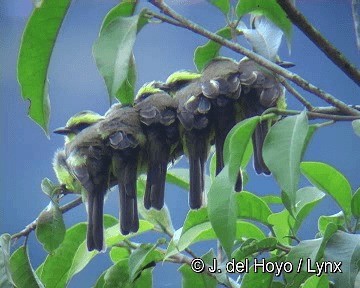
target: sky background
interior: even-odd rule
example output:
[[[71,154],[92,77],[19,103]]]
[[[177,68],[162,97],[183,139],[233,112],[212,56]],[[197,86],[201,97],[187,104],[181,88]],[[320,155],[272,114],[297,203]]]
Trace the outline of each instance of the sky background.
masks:
[[[48,203],[48,198],[41,192],[40,183],[45,176],[56,182],[51,163],[54,152],[63,145],[63,137],[54,134],[48,139],[40,128],[27,117],[28,103],[22,100],[16,77],[17,56],[22,32],[32,9],[32,2],[28,0],[0,0],[0,104],[1,146],[0,234],[18,232],[31,222]],[[92,54],[92,45],[96,39],[104,16],[118,2],[107,0],[77,0],[72,3],[62,26],[52,56],[48,74],[51,108],[50,131],[65,124],[69,117],[81,110],[90,109],[102,114],[110,107],[104,82],[97,70]],[[137,89],[145,82],[156,80],[165,80],[170,73],[182,69],[195,70],[192,60],[194,48],[205,43],[206,39],[185,30],[164,24],[152,24],[145,27],[138,36],[135,46],[135,52],[138,74]],[[296,66],[290,70],[349,104],[359,104],[359,88],[328,60],[298,29],[294,28],[290,55],[284,41],[279,54],[283,60],[294,62]],[[360,186],[360,140],[353,132],[350,122],[343,122],[322,129],[315,134],[305,155],[306,161],[322,161],[334,166],[346,176],[355,190]],[[322,34],[341,51],[352,62],[359,67],[359,53],[356,49],[350,2],[345,0],[319,1],[297,1],[297,6]],[[183,15],[213,31],[225,26],[223,15],[205,1],[193,1],[167,1],[171,6]],[[187,193],[169,184],[166,188],[166,202],[171,212],[175,229],[180,229],[188,211]],[[112,265],[107,254],[99,254],[86,268],[73,278],[69,287],[90,287],[105,269]],[[317,231],[316,221],[319,216],[338,213],[339,209],[328,196],[315,210],[302,226],[299,233],[301,239],[313,238]],[[154,287],[180,287],[181,276],[177,271],[179,265],[159,263],[154,270]],[[245,189],[258,195],[279,194],[279,188],[271,177],[255,175],[252,166],[248,166],[250,180]],[[29,241],[29,251],[32,264],[35,269],[44,259],[45,253],[32,232]],[[81,206],[65,214],[66,227],[86,220],[85,208]],[[109,193],[104,212],[118,217],[117,193]],[[198,254],[206,253],[215,241],[193,246]],[[155,241],[159,235],[149,233],[135,239],[139,242]],[[300,92],[316,105],[327,105],[298,88]],[[303,109],[289,94],[288,105],[290,109]],[[222,48],[222,54],[239,60],[243,57]],[[182,158],[178,167],[187,167],[187,160]],[[301,185],[308,185],[303,178]]]

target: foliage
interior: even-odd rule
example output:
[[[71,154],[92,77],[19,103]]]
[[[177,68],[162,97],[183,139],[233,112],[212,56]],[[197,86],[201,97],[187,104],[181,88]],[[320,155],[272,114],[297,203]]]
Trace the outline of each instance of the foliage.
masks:
[[[182,287],[216,287],[217,282],[229,287],[309,287],[356,287],[360,276],[360,241],[359,230],[360,208],[360,188],[354,191],[345,175],[329,164],[317,162],[302,162],[302,158],[312,136],[320,126],[310,125],[306,111],[289,116],[272,126],[266,138],[263,150],[264,159],[279,186],[279,193],[262,198],[250,191],[235,192],[233,187],[239,170],[245,173],[252,152],[251,137],[257,124],[265,120],[277,120],[278,116],[270,112],[265,115],[253,117],[238,123],[227,136],[224,149],[225,168],[215,177],[210,177],[207,206],[196,211],[189,211],[183,225],[174,231],[170,213],[166,207],[159,211],[139,209],[143,219],[138,233],[124,236],[120,234],[118,220],[110,215],[104,215],[106,251],[113,263],[97,280],[94,287],[150,287],[152,283],[152,272],[157,264],[165,261],[181,263]],[[52,201],[37,218],[36,237],[49,254],[35,271],[31,264],[26,244],[10,253],[10,236],[4,233],[0,238],[0,287],[66,287],[74,276],[82,271],[98,253],[86,250],[86,223],[79,223],[69,228],[65,228],[58,196],[60,188],[45,179],[42,184],[42,189]],[[29,116],[48,133],[50,107],[47,89],[47,73],[53,48],[61,25],[71,2],[50,0],[39,4],[30,17],[24,32],[19,53],[18,76],[24,98],[31,101]],[[136,69],[133,51],[137,35],[151,17],[148,10],[137,11],[138,1],[123,1],[107,13],[93,48],[93,54],[98,68],[106,84],[111,102],[115,96],[122,104],[133,104]],[[272,61],[276,61],[282,30],[290,42],[291,36],[291,23],[275,0],[258,1],[240,0],[234,8],[228,0],[207,1],[216,7],[228,19],[235,16],[229,24],[215,33],[225,39],[230,39],[235,35],[243,35],[253,47],[254,51]],[[321,215],[318,220],[318,237],[297,242],[297,231],[308,215],[323,198],[328,196],[339,205],[339,213],[332,215]],[[201,257],[205,272],[200,274],[193,272],[191,264],[194,256],[189,247],[195,243],[219,240],[226,255],[220,249],[218,256],[211,250]],[[208,38],[207,43],[194,50],[194,63],[198,71],[202,71],[209,61],[220,54],[223,45]],[[234,26],[247,13],[267,16],[266,24],[258,24],[257,30]],[[188,190],[190,181],[182,169],[168,170],[167,182]],[[226,261],[233,259],[247,263],[246,273],[236,273],[237,280],[225,273]],[[135,235],[153,231],[160,232],[161,236],[156,243],[137,244],[131,240]],[[340,260],[342,273],[321,273],[317,268],[320,263],[338,263]],[[268,273],[256,273],[256,262],[262,259],[269,264]],[[216,257],[221,271],[209,272],[208,265],[212,265]],[[138,179],[138,195],[144,195],[144,180]],[[301,173],[309,180],[309,184],[299,187]],[[359,119],[352,122],[355,133],[359,136]],[[269,41],[266,37],[275,38],[276,44],[268,46]],[[273,208],[273,204],[281,205],[281,211]],[[189,253],[193,258],[185,257],[184,252]],[[286,271],[286,267],[292,267],[292,271]],[[282,270],[270,269],[280,266]]]

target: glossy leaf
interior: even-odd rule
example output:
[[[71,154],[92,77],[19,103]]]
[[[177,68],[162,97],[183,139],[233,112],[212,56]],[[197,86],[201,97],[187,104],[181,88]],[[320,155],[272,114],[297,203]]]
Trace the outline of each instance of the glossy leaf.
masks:
[[[265,163],[273,174],[280,187],[288,195],[292,208],[295,204],[295,192],[297,192],[300,175],[300,163],[303,149],[308,130],[308,120],[305,112],[300,113],[302,114],[288,117],[278,122],[273,126],[271,128],[265,139],[263,149],[263,156]]]
[[[112,247],[109,254],[111,261],[115,264],[120,261],[126,259],[128,259],[130,255],[130,251],[127,249],[123,247]]]
[[[41,188],[43,192],[51,198],[59,192],[59,186],[54,184],[52,181],[47,178],[44,178],[41,183]]]
[[[274,195],[264,195],[266,196],[262,196],[261,199],[268,205],[278,204],[282,204],[282,202],[281,197]]]
[[[201,72],[205,67],[211,60],[219,55],[219,52],[221,48],[221,45],[215,42],[210,40],[205,44],[196,48],[194,54],[194,63],[198,71]],[[231,39],[231,30],[228,26],[217,31],[216,34],[226,39]]]
[[[312,276],[305,281],[302,287],[303,288],[329,288],[329,282],[328,278],[326,274],[322,274],[320,277],[315,275],[313,276]]]
[[[277,3],[276,0],[239,0],[236,9],[237,16],[241,18],[243,16],[248,13],[260,14],[265,16],[269,19],[282,30],[288,39],[289,40],[291,39],[292,29],[292,23],[288,18],[286,14],[282,9]]]
[[[360,189],[359,187],[352,197],[351,204],[351,209],[352,213],[356,218],[360,218]]]
[[[45,287],[40,281],[36,275],[30,263],[26,248],[25,246],[22,246],[14,252],[11,256],[10,261],[10,268],[13,280],[17,288],[32,288]]]
[[[234,186],[229,179],[228,169],[223,169],[215,178],[208,193],[208,213],[211,224],[224,250],[228,256],[230,256],[236,232],[236,220],[237,210],[234,190]]]
[[[43,246],[46,251],[51,254],[55,249],[57,249],[64,239],[65,237],[66,229],[63,218],[62,213],[59,208],[58,204],[51,201],[47,208],[42,211],[38,217],[37,221],[36,232],[36,236],[38,240]]]
[[[290,214],[288,210],[285,209],[280,212],[271,214],[268,218],[268,221],[273,227],[274,232],[277,239],[281,244],[287,245],[291,243],[291,239],[290,236],[292,236],[292,229],[295,225],[295,221]]]
[[[249,160],[248,155],[249,157],[248,147],[254,130],[257,124],[259,123],[260,117],[256,116],[258,117],[253,117],[240,122],[236,126],[231,129],[226,138],[224,145],[224,161],[229,172],[229,176],[232,182],[235,183],[240,168],[247,164]]]
[[[111,9],[107,14],[104,19],[100,30],[102,30],[108,26],[114,20],[119,17],[125,17],[132,16],[134,13],[135,9],[137,5],[137,1],[127,1],[125,0],[120,3]]]
[[[8,288],[12,288],[14,284],[14,282],[12,279],[10,269],[10,252],[11,238],[10,234],[2,234],[0,237],[0,287]]]
[[[240,193],[236,193],[235,197],[237,205],[237,218],[243,218],[256,221],[261,223],[267,226],[269,226],[268,218],[272,213],[270,209],[266,203],[259,197],[249,192],[243,191]]]
[[[130,281],[134,281],[141,272],[142,274],[142,270],[146,267],[153,262],[155,263],[163,260],[163,254],[156,250],[156,245],[146,244],[141,244],[138,248],[131,253],[129,260],[129,271]]]
[[[47,256],[42,266],[37,269],[37,274],[46,287],[51,287],[52,283],[56,283],[61,287],[66,286],[73,276],[84,268],[97,253],[96,251],[88,252],[86,246],[86,223],[80,223],[75,225],[67,230],[64,240],[58,248],[52,254]],[[104,215],[104,227],[107,228],[117,223],[117,220],[113,217],[108,215]]]
[[[129,17],[118,17],[114,19],[109,23],[105,20],[106,25],[101,29],[100,34],[93,47],[93,53],[98,68],[105,81],[110,97],[115,97],[123,104],[132,104],[133,102],[134,94],[127,94],[129,87],[133,90],[133,83],[129,83],[130,86],[123,85],[126,80],[134,80],[135,71],[134,73],[134,66],[132,61],[133,57],[132,52],[137,33],[144,24],[144,16],[141,14]]]
[[[315,187],[305,187],[300,189],[296,192],[295,199],[295,207],[296,225],[295,230],[299,230],[298,229],[303,221],[317,204],[325,197],[325,194]]]
[[[345,224],[345,217],[342,211],[338,213],[333,215],[327,216],[323,215],[319,217],[318,222],[318,230],[323,234],[325,233],[327,225],[330,223],[337,225],[338,229],[342,229],[344,224]]]
[[[48,129],[50,113],[50,104],[48,92],[48,87],[47,73],[53,48],[61,25],[70,4],[70,0],[55,1],[45,1],[40,8],[34,9],[26,25],[21,42],[18,59],[17,74],[19,83],[21,87],[21,93],[24,100],[29,100],[30,104],[28,113],[31,119],[34,121],[48,134]]]
[[[332,273],[329,275],[330,279],[334,281],[336,287],[348,288],[352,287],[356,287],[355,282],[356,278],[359,273],[360,269],[359,262],[360,264],[360,235],[346,233],[341,231],[336,232],[327,243],[325,251],[324,256],[325,261],[337,262],[341,262],[341,269],[342,273]]]
[[[301,171],[308,180],[315,186],[328,194],[336,201],[347,217],[351,214],[351,204],[352,190],[350,185],[348,181],[345,176],[333,167],[325,163],[317,162],[302,162],[301,165]]]

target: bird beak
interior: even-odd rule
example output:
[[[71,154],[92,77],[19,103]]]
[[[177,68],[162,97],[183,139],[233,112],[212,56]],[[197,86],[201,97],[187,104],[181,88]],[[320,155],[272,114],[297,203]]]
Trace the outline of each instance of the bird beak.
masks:
[[[290,68],[295,66],[295,64],[291,62],[283,61],[281,61],[277,63],[278,65],[284,68]]]
[[[65,127],[60,127],[56,129],[52,132],[54,133],[62,135],[67,135],[72,132],[71,131],[69,128]]]

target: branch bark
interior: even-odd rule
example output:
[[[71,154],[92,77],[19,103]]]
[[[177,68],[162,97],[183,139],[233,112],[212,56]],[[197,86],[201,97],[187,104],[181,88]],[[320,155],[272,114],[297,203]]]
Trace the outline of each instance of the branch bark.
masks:
[[[165,14],[181,23],[184,27],[184,28],[194,32],[222,45],[253,60],[260,65],[288,79],[307,91],[308,91],[322,99],[331,105],[337,108],[347,114],[355,116],[360,115],[359,111],[353,109],[340,100],[335,98],[334,96],[324,91],[305,80],[298,75],[287,70],[259,55],[251,51],[236,43],[230,41],[216,34],[209,31],[185,18],[173,10],[161,0],[153,0],[149,2],[154,6],[158,8]],[[157,17],[154,12],[154,17]]]
[[[346,57],[325,38],[321,34],[321,33],[310,24],[302,13],[298,11],[292,3],[288,0],[276,0],[285,12],[292,23],[298,27],[319,49],[337,66],[351,79],[357,84],[360,85],[360,71],[346,59]]]

